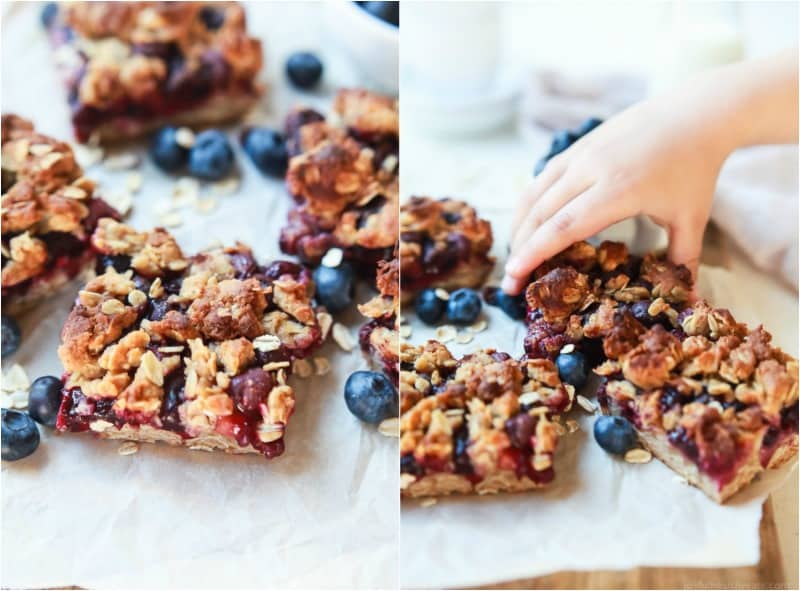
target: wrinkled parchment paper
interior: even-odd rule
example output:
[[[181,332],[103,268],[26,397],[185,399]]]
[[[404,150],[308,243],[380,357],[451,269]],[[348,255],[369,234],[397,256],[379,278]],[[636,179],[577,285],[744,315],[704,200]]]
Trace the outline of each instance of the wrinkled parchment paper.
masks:
[[[347,375],[366,366],[358,350],[348,354],[329,342],[316,354],[330,359],[332,372],[324,377],[292,378],[298,404],[288,428],[285,455],[271,462],[261,457],[231,456],[142,444],[137,455],[118,456],[119,442],[97,440],[81,435],[55,436],[44,428],[40,449],[28,459],[2,465],[2,587],[47,587],[67,585],[90,587],[246,587],[387,588],[396,586],[398,497],[397,441],[360,424],[346,411],[342,391]],[[262,121],[279,124],[289,105],[299,100],[325,106],[336,86],[360,83],[358,75],[332,48],[324,35],[319,5],[267,3],[247,6],[251,29],[264,41],[267,60],[264,77],[273,89],[263,103]],[[54,78],[45,38],[38,27],[39,4],[4,5],[2,29],[2,110],[32,118],[39,129],[60,138],[69,138],[68,113],[62,90]],[[188,208],[181,210],[184,224],[171,230],[189,253],[217,240],[227,244],[239,239],[252,246],[260,262],[279,257],[277,238],[290,201],[281,182],[262,177],[236,146],[243,185],[237,193],[220,197],[216,211],[203,216]],[[78,285],[69,292],[22,318],[23,345],[12,361],[23,365],[31,378],[61,371],[55,352],[60,329]],[[292,95],[284,81],[282,65],[288,52],[300,49],[318,50],[326,63],[326,87],[315,95]],[[144,183],[128,222],[143,229],[158,224],[157,204],[169,199],[175,179],[159,171],[144,157]],[[106,172],[100,165],[88,173],[102,179],[101,192],[122,188],[128,172]],[[354,338],[360,321],[356,312],[346,318]],[[372,297],[369,289],[361,289],[359,302]],[[214,194],[206,187],[202,196]]]
[[[568,416],[578,421],[582,429],[561,439],[554,463],[556,481],[543,491],[510,495],[441,498],[434,506],[423,506],[419,500],[402,501],[401,529],[401,587],[425,588],[474,586],[570,570],[625,569],[640,566],[675,566],[718,567],[756,564],[759,558],[759,526],[762,505],[769,491],[797,475],[793,466],[772,472],[722,507],[707,499],[700,491],[681,482],[675,473],[656,460],[644,465],[630,465],[603,452],[591,435],[594,418],[576,405]],[[417,130],[402,127],[402,195],[452,196],[469,199],[493,224],[497,262],[490,284],[499,284],[516,197],[530,177],[532,166],[548,145],[546,136],[526,145],[510,130],[493,138],[442,142],[423,138]],[[775,342],[796,356],[798,316],[796,294],[737,260],[731,262],[732,269],[704,266],[700,274],[700,293],[717,305],[731,308],[739,319],[756,325],[760,321],[773,333]],[[510,320],[498,308],[483,308],[489,327],[469,344],[447,343],[458,356],[487,345],[520,356],[525,332],[522,323]],[[640,252],[666,245],[664,234],[645,219],[620,223],[601,236],[624,241]],[[435,336],[435,331],[412,317],[412,342],[419,343]],[[585,388],[584,395],[594,399],[592,388]]]

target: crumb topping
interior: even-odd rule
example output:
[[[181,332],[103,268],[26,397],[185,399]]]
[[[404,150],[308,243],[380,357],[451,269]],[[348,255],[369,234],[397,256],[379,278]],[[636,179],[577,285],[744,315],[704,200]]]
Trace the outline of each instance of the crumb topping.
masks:
[[[535,479],[535,473],[550,470],[558,437],[557,415],[569,409],[575,392],[571,386],[561,384],[554,363],[543,359],[518,361],[488,348],[456,360],[440,342],[428,341],[424,346],[401,345],[401,456],[413,457],[413,462],[404,462],[406,470],[420,474],[438,472],[454,472],[482,479],[497,471],[511,469]]]
[[[438,199],[417,196],[410,199],[400,207],[400,236],[399,255],[404,277],[411,285],[426,276],[434,278],[453,272],[457,267],[483,267],[494,262],[488,256],[493,240],[490,222],[480,218],[474,208],[462,201],[448,198]]]
[[[156,428],[176,430],[190,437],[214,433],[235,438],[240,446],[252,446],[267,455],[281,453],[275,448],[294,406],[293,390],[285,383],[294,360],[304,357],[320,343],[322,333],[312,301],[314,290],[309,272],[294,263],[278,262],[264,268],[256,263],[247,247],[215,248],[190,257],[184,256],[173,237],[162,228],[144,233],[110,220],[103,220],[92,240],[104,252],[127,260],[129,268],[121,272],[110,265],[88,283],[80,293],[64,325],[59,355],[68,375],[67,388],[70,404],[62,405],[64,428],[80,430],[85,421],[103,420],[116,424],[147,424]],[[101,406],[100,399],[112,400],[112,405]]]
[[[15,115],[2,115],[2,238],[3,252],[2,283],[3,289],[21,285],[35,278],[42,276],[55,267],[59,257],[75,258],[85,252],[88,234],[93,230],[90,213],[101,202],[94,197],[95,183],[84,176],[69,145],[34,131],[32,123]],[[111,209],[105,206],[109,214],[116,214]]]
[[[334,101],[335,117],[327,120],[320,114],[309,109],[296,109],[286,119],[287,142],[291,156],[286,178],[288,190],[299,204],[289,213],[289,221],[281,236],[281,248],[287,253],[296,254],[309,263],[316,264],[329,248],[336,247],[344,249],[348,258],[363,257],[371,251],[377,254],[365,262],[366,266],[373,266],[397,242],[397,205],[399,201],[397,171],[397,104],[394,100],[364,91],[346,89],[339,92]]]

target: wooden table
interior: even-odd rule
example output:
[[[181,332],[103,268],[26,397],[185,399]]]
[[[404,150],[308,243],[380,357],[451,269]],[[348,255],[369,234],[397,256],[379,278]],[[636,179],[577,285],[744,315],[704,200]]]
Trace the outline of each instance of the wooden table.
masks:
[[[566,571],[536,578],[515,580],[486,587],[496,589],[689,589],[781,589],[788,588],[783,568],[771,500],[764,504],[760,527],[761,555],[760,562],[753,567],[721,568],[639,568],[626,571],[594,571],[578,572]]]

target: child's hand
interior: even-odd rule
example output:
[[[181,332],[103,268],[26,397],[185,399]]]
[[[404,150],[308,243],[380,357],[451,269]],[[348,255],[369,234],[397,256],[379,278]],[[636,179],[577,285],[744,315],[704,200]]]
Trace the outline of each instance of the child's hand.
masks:
[[[550,161],[525,194],[517,210],[512,228],[511,249],[502,288],[515,295],[525,288],[530,273],[542,262],[575,242],[586,238],[621,220],[641,214],[647,215],[669,231],[669,259],[686,265],[695,273],[699,259],[704,229],[709,217],[717,177],[724,160],[738,146],[770,140],[776,141],[789,140],[793,113],[796,138],[796,58],[771,61],[768,67],[749,64],[748,68],[759,68],[760,78],[768,78],[764,89],[748,86],[753,73],[742,66],[731,67],[684,86],[667,95],[640,103],[610,119]]]

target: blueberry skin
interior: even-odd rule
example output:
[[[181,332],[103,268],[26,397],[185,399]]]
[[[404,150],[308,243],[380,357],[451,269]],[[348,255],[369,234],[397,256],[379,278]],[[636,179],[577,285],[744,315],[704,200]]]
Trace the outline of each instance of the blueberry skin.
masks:
[[[609,453],[613,454],[622,455],[631,449],[637,446],[638,440],[634,429],[630,422],[623,417],[615,416],[600,416],[596,419],[593,430],[595,439],[602,448]]]
[[[582,123],[576,130],[578,137],[581,137],[589,133],[603,123],[603,120],[598,118],[589,118]]]
[[[513,296],[506,293],[501,289],[499,289],[495,297],[497,306],[501,308],[510,318],[517,320],[521,320],[525,318],[527,313],[527,306],[524,295]]]
[[[579,127],[574,130],[560,130],[554,134],[549,152],[537,162],[534,168],[534,176],[538,176],[544,169],[549,160],[567,149],[579,139],[590,132],[603,123],[603,119],[594,118],[590,118],[582,122]]]
[[[288,153],[285,140],[281,134],[268,128],[254,127],[245,131],[242,136],[242,144],[243,148],[258,169],[270,176],[281,178],[285,175],[288,163]]]
[[[398,415],[399,407],[399,400],[397,391],[387,376],[380,372],[368,371],[357,371],[350,375],[346,383],[344,392],[346,405],[350,412],[360,420],[372,424],[377,424],[384,420]]]
[[[462,288],[450,294],[449,300],[447,302],[447,319],[454,324],[472,324],[478,317],[482,307],[482,303],[480,297],[474,290],[467,288]]]
[[[395,1],[368,1],[360,4],[363,9],[377,18],[394,26],[399,27],[399,2]]]
[[[174,127],[163,127],[153,136],[150,146],[150,155],[156,165],[163,170],[167,172],[174,172],[185,166],[188,159],[189,150],[177,143],[176,138],[177,129]]]
[[[18,349],[21,343],[21,331],[19,325],[13,317],[2,314],[1,350],[2,358],[8,357],[14,354]]]
[[[63,384],[61,380],[54,376],[43,376],[36,379],[32,384],[29,393],[28,412],[32,419],[41,424],[50,427],[55,427],[57,417],[61,401],[61,395]]]
[[[326,307],[329,312],[338,313],[351,305],[353,298],[353,290],[354,274],[351,265],[344,263],[336,267],[319,266],[314,272],[313,277],[316,284],[316,299],[318,303]]]
[[[587,379],[587,367],[585,358],[582,353],[576,351],[571,353],[559,354],[556,360],[556,364],[560,378],[564,382],[572,385],[577,389],[581,388],[585,383]]]
[[[425,323],[429,325],[434,325],[439,322],[446,310],[447,306],[447,302],[438,297],[434,289],[428,288],[419,293],[415,301],[415,310],[418,317]]]
[[[301,89],[309,89],[313,87],[320,81],[323,71],[323,65],[319,58],[314,54],[310,52],[296,52],[289,57],[286,63],[286,74],[293,85]]]
[[[200,17],[203,21],[207,29],[212,30],[217,30],[224,24],[225,16],[222,11],[210,6],[204,6],[200,12]]]
[[[43,7],[40,16],[40,20],[44,28],[50,28],[57,16],[58,12],[58,6],[56,2],[47,2]]]
[[[9,409],[2,409],[1,424],[2,446],[1,455],[3,461],[16,461],[31,455],[37,448],[40,442],[40,435],[36,424],[28,414]]]
[[[234,153],[226,135],[218,130],[211,129],[203,132],[196,136],[194,144],[189,152],[188,168],[191,174],[202,179],[214,181],[225,178],[232,171],[234,164]]]

